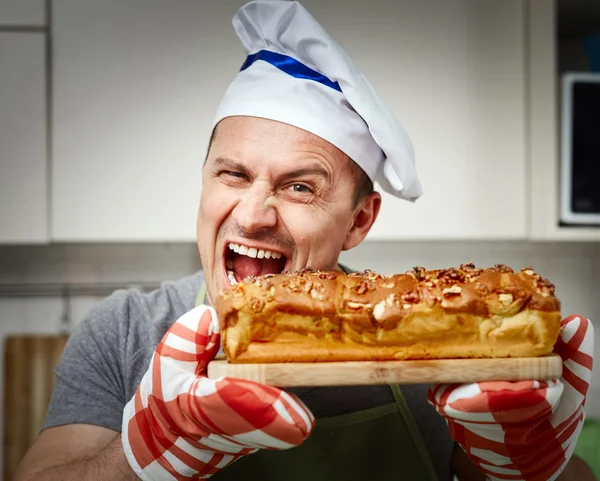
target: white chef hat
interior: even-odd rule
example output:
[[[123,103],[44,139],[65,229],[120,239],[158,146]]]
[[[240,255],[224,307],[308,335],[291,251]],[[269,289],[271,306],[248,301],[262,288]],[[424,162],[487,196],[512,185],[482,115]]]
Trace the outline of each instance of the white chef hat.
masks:
[[[391,111],[382,101],[372,86],[341,47],[298,1],[258,0],[243,5],[234,16],[232,23],[247,55],[246,61],[226,92],[218,108],[214,124],[229,116],[254,116],[283,122],[313,133],[334,145],[346,154],[363,169],[372,181],[378,182],[385,191],[412,202],[423,193],[415,168],[413,147],[409,136]]]

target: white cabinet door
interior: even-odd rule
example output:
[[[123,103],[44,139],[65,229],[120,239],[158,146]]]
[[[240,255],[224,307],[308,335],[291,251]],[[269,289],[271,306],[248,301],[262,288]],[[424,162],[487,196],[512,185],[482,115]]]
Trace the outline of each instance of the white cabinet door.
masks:
[[[45,36],[41,33],[0,32],[0,243],[39,243],[48,241],[46,113]]]
[[[244,0],[199,1],[195,0],[147,1],[54,0],[53,5],[54,60],[53,167],[53,238],[59,241],[189,241],[195,239],[195,219],[200,190],[201,167],[210,131],[210,124],[221,96],[243,61],[243,52],[231,26],[231,17]],[[425,195],[413,205],[384,195],[383,208],[370,239],[476,239],[523,238],[526,234],[525,90],[524,21],[522,0],[371,0],[367,2],[304,0],[303,4],[338,39],[397,114],[413,138]]]
[[[527,236],[525,109],[525,55],[523,2],[519,0],[427,0],[413,1],[371,0],[367,2],[350,2],[351,8],[335,9],[327,3],[313,0],[310,4],[327,29],[338,38],[406,127],[414,143],[418,170],[425,193],[414,205],[385,195],[380,216],[369,235],[369,239],[518,239]]]
[[[0,0],[0,26],[43,26],[46,24],[45,13],[45,8],[46,0]]]
[[[195,222],[201,187],[201,170],[210,134],[210,126],[220,98],[243,62],[243,52],[231,27],[231,18],[242,2],[209,2],[193,0],[154,1],[144,0],[55,0],[53,4],[54,80],[52,199],[52,238],[58,241],[131,242],[195,241]]]

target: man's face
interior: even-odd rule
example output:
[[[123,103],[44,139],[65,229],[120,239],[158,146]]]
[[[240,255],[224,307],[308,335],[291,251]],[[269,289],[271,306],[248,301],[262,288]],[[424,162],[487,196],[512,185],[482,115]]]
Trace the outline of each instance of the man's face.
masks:
[[[344,249],[350,249],[362,241],[377,216],[380,198],[375,192],[358,205],[354,205],[355,182],[350,170],[350,159],[337,148],[315,135],[283,123],[251,117],[228,117],[219,123],[203,171],[203,186],[197,225],[198,245],[210,299],[214,299],[220,290],[249,276],[308,268],[326,270],[336,268],[339,254]]]

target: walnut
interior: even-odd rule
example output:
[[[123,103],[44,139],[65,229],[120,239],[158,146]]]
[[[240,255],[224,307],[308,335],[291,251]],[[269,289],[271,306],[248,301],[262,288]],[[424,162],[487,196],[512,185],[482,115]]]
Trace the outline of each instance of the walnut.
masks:
[[[320,279],[324,279],[331,280],[337,279],[338,275],[336,272],[330,271],[328,272],[321,272],[316,276]]]
[[[382,301],[375,305],[375,306],[373,310],[373,316],[375,320],[380,321],[383,316],[385,312],[386,308],[386,301]]]
[[[388,277],[384,277],[382,283],[381,281],[381,286],[385,288],[391,288],[395,287],[395,283],[392,279]]]
[[[465,275],[465,282],[467,282],[471,283],[477,279],[478,279],[481,274],[483,271],[483,269],[475,269],[471,271],[467,271]]]
[[[400,303],[400,299],[398,295],[396,294],[390,294],[385,300],[386,304],[391,307],[396,304],[398,304]]]
[[[496,264],[493,269],[501,273],[514,273],[514,270],[510,267],[506,265],[502,264]]]
[[[549,295],[553,295],[555,292],[555,285],[547,280],[548,279],[542,278],[540,275],[540,279],[538,283],[543,295],[545,291]]]
[[[555,285],[543,278],[541,278],[537,281],[535,281],[535,287],[540,293],[544,297],[549,297],[555,294]]]
[[[456,295],[461,294],[462,290],[460,286],[456,285],[451,285],[453,286],[443,289],[442,294],[446,296]]]
[[[321,292],[315,289],[312,289],[310,292],[311,297],[316,300],[320,301],[324,301],[326,298],[326,297],[323,292]]]
[[[305,286],[307,282],[304,278],[300,277],[292,277],[283,283],[283,287],[290,292],[294,293],[298,293],[302,291]]]
[[[347,301],[346,304],[347,307],[354,310],[363,309],[367,309],[372,307],[373,306],[369,303],[362,303],[351,301]]]
[[[312,289],[310,290],[310,294],[313,299],[321,301],[325,300],[326,296],[325,295],[325,290],[323,285],[317,282],[313,283]]]
[[[367,269],[363,272],[362,276],[369,280],[376,280],[382,277],[381,275],[369,269]]]
[[[463,282],[472,282],[480,276],[484,269],[478,268],[471,262],[466,262],[468,263],[461,264],[459,268],[463,275]]]
[[[360,295],[365,294],[366,292],[374,290],[374,286],[372,282],[367,281],[363,280],[358,284],[354,286],[353,285],[353,290],[359,294]]]
[[[498,297],[500,301],[503,305],[507,305],[512,303],[514,299],[512,294],[508,293],[500,293],[498,296]]]
[[[416,303],[421,301],[421,295],[419,291],[417,290],[411,290],[402,294],[401,297],[402,301],[409,303]]]
[[[455,284],[453,283],[463,282],[465,279],[465,273],[457,269],[453,268],[449,268],[438,273],[438,278],[444,281],[449,284]]]
[[[251,311],[255,313],[260,313],[264,308],[265,304],[264,300],[261,299],[256,297],[251,297],[248,302],[248,306]]]
[[[480,295],[483,296],[487,296],[489,293],[489,289],[486,285],[479,282],[475,282],[473,285],[474,290]]]
[[[449,268],[442,272],[440,276],[441,277],[456,280],[454,279],[459,279],[462,277],[462,273],[458,270],[454,268]]]
[[[426,272],[425,268],[420,266],[416,266],[411,273],[414,275],[417,280],[421,281],[425,279]]]

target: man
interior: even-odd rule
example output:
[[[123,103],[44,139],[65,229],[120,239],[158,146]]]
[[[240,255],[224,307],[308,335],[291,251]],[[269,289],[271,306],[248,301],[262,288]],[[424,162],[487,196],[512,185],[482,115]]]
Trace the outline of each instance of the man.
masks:
[[[22,463],[16,481],[90,480],[255,479],[374,479],[449,480],[453,472],[463,481],[484,479],[484,475],[520,479],[593,480],[590,470],[571,454],[583,419],[581,411],[587,390],[591,327],[584,318],[569,318],[564,329],[574,326],[583,336],[576,347],[566,351],[578,353],[581,397],[565,395],[561,402],[563,383],[499,386],[504,420],[495,419],[479,404],[472,409],[487,420],[478,432],[469,424],[472,412],[456,410],[455,398],[464,406],[483,397],[461,392],[459,387],[435,386],[427,400],[427,386],[382,386],[281,390],[235,379],[207,380],[205,367],[219,350],[219,323],[211,304],[220,290],[247,276],[304,268],[339,269],[338,254],[361,243],[378,216],[381,198],[373,189],[373,179],[393,195],[412,201],[422,195],[407,135],[340,47],[297,2],[264,2],[247,3],[234,18],[234,26],[249,56],[226,94],[218,111],[204,170],[197,234],[203,272],[144,295],[133,291],[116,293],[92,311],[71,338],[56,372],[57,382],[44,429]],[[553,411],[564,417],[557,423]]]

